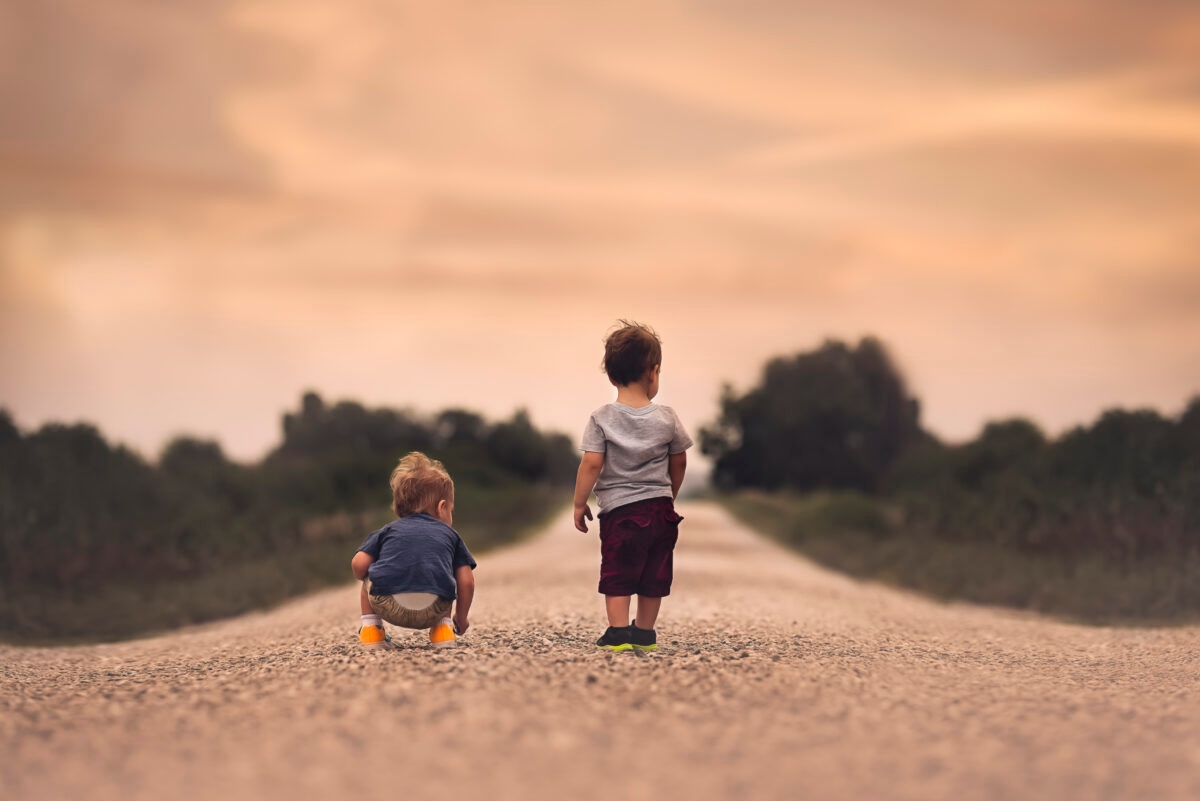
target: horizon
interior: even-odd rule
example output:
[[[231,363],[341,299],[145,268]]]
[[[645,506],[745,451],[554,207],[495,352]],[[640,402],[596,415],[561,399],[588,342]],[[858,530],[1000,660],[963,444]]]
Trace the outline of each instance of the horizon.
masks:
[[[177,438],[190,438],[217,443],[228,460],[244,464],[254,464],[264,459],[284,442],[282,427],[284,416],[298,412],[303,397],[310,392],[315,393],[329,408],[341,403],[356,403],[368,409],[386,409],[411,415],[419,420],[428,422],[445,411],[458,410],[480,414],[489,425],[505,421],[521,411],[529,413],[530,405],[518,405],[507,413],[492,414],[467,404],[452,404],[436,408],[426,408],[411,404],[368,403],[354,397],[328,394],[310,386],[297,392],[293,405],[281,408],[275,419],[276,438],[256,454],[242,455],[232,452],[218,436],[209,436],[182,428],[148,450],[136,443],[121,440],[95,421],[84,418],[72,420],[48,419],[34,425],[26,425],[1,402],[0,410],[7,413],[23,436],[33,434],[44,425],[93,425],[109,444],[131,450],[150,463],[156,463],[167,445]],[[947,446],[963,445],[976,439],[988,424],[1018,419],[1032,422],[1051,442],[1076,429],[1092,427],[1104,414],[1115,411],[1151,411],[1167,419],[1178,418],[1192,402],[1200,402],[1200,390],[1180,401],[1176,408],[1165,409],[1148,406],[1128,406],[1114,405],[1102,407],[1093,417],[1052,430],[1030,415],[1017,413],[983,420],[975,433],[956,439],[944,437],[921,420],[921,428]],[[544,434],[565,434],[577,444],[578,437],[565,430],[544,424],[531,414],[531,423]],[[699,429],[716,421],[717,409],[714,415],[688,431],[698,441]],[[699,459],[701,472],[707,475],[708,457],[701,455],[698,443],[693,456]],[[739,395],[761,383],[756,381],[747,386],[733,387]],[[809,349],[770,358],[790,358]],[[914,399],[924,408],[923,400],[914,394]],[[859,340],[844,343],[853,347]],[[661,403],[657,396],[653,402]]]

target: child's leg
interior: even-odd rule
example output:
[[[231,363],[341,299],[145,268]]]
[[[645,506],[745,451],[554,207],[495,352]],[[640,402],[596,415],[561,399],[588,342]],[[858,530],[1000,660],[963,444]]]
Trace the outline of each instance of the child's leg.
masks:
[[[642,595],[638,595],[638,599],[635,624],[639,629],[648,630],[653,630],[661,607],[662,597],[650,597]]]
[[[653,630],[662,605],[662,598],[670,593],[673,576],[673,553],[678,537],[678,525],[682,518],[676,513],[669,499],[654,499],[653,522],[648,533],[650,541],[636,590],[638,598],[635,624],[637,628],[647,631]]]
[[[605,602],[609,625],[616,628],[624,628],[629,625],[630,603],[632,597],[627,595],[623,596],[605,595]]]
[[[383,646],[390,642],[390,638],[383,629],[382,620],[370,604],[365,579],[361,584],[360,595],[360,605],[362,616],[362,624],[359,630],[359,640],[362,645],[373,648]]]

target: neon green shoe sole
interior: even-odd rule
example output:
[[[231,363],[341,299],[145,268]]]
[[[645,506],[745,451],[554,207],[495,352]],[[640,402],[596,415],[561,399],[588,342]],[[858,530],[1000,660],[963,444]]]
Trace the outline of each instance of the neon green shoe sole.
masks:
[[[626,651],[631,650],[632,645],[628,627],[617,627],[609,626],[604,633],[595,643],[598,649],[613,651]]]

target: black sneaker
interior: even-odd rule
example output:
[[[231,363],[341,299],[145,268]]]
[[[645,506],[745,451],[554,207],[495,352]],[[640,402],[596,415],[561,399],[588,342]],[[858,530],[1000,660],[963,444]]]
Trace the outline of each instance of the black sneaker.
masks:
[[[610,626],[596,642],[596,646],[602,649],[614,651],[624,651],[631,650],[633,646],[630,639],[630,633],[631,627],[614,627]]]
[[[632,648],[642,651],[651,651],[656,650],[656,632],[654,629],[646,630],[641,629],[632,623],[629,628],[629,637]]]

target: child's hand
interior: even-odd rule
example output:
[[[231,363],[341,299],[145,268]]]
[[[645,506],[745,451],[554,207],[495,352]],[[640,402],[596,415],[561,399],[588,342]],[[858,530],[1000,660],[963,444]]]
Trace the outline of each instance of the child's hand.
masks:
[[[453,623],[457,634],[460,635],[464,634],[470,626],[469,620],[464,616],[460,616],[456,615],[453,619]]]
[[[592,521],[593,517],[589,507],[586,503],[581,506],[575,506],[574,511],[574,519],[575,527],[580,531],[586,533],[588,530],[585,518]]]

